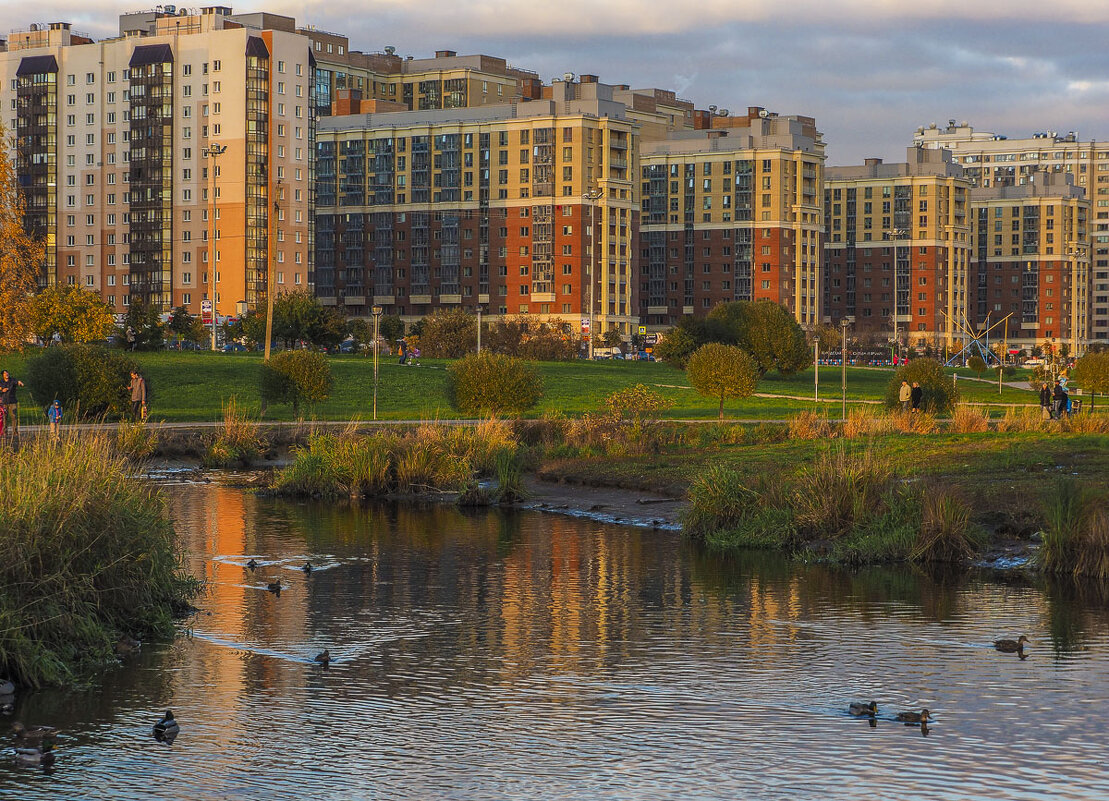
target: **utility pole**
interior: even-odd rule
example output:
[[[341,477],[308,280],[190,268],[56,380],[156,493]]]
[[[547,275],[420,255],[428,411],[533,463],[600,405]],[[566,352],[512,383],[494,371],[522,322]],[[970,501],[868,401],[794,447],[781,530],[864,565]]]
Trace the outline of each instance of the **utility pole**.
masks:
[[[383,311],[383,307],[374,305],[371,310],[374,323],[373,330],[373,357],[374,361],[373,366],[374,375],[373,396],[373,421],[377,420],[378,371],[379,337],[379,324]]]
[[[851,323],[849,318],[846,317],[841,320],[842,334],[842,397],[842,418],[845,422],[847,414],[846,408],[846,391],[847,387],[846,372],[846,366],[847,346],[846,333],[848,328]]]
[[[813,343],[814,347],[814,401],[819,402],[819,337],[814,337]]]
[[[480,356],[481,350],[482,319],[482,307],[480,304],[476,307],[477,319],[477,346],[476,351]]]
[[[588,359],[592,362],[594,354],[593,340],[594,336],[594,310],[595,306],[594,295],[596,256],[596,242],[594,218],[594,210],[596,203],[603,196],[603,192],[600,188],[586,192],[582,195],[583,199],[589,202],[590,213],[589,218],[589,234],[590,252],[588,265],[589,271],[589,287],[588,336],[587,351]]]
[[[272,207],[272,214],[269,229],[269,253],[267,273],[267,303],[264,351],[264,361],[270,360],[274,310],[274,296],[276,289],[275,273],[277,264],[276,255],[277,223],[279,212],[278,200],[281,184],[278,182]]]
[[[212,143],[202,149],[203,155],[209,160],[208,179],[208,275],[209,296],[212,309],[211,332],[211,351],[217,351],[217,320],[218,316],[217,297],[217,279],[218,273],[216,268],[215,225],[215,182],[218,157],[226,153],[227,147],[216,143]]]

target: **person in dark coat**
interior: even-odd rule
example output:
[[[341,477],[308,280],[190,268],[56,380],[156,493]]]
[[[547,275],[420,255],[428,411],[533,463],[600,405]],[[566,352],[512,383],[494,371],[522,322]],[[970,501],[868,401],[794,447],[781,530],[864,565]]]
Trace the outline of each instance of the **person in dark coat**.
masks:
[[[910,393],[912,410],[914,412],[918,412],[922,401],[923,391],[918,382],[914,382]]]
[[[1056,419],[1060,419],[1066,410],[1068,397],[1060,382],[1056,380],[1053,395],[1054,407],[1052,416]]]
[[[1040,393],[1040,405],[1042,409],[1042,414],[1045,419],[1051,418],[1052,393],[1051,390],[1045,381],[1042,385]]]

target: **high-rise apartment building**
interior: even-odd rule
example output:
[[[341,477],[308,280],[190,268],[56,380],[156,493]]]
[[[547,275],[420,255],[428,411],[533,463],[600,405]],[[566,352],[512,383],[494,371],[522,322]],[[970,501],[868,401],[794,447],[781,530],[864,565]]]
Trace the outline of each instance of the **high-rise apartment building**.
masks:
[[[883,163],[881,159],[867,159],[864,165],[827,168],[824,187],[825,269],[824,298],[826,314],[833,323],[852,316],[858,332],[885,335],[901,346],[936,342],[954,346],[963,327],[972,324],[976,299],[972,260],[973,249],[969,183],[948,151],[909,147],[905,163]]]
[[[391,313],[417,319],[440,308],[483,308],[492,315],[534,314],[576,327],[588,315],[591,293],[597,331],[613,328],[627,334],[638,320],[635,250],[639,213],[633,178],[638,172],[637,130],[609,85],[555,81],[550,88],[551,98],[510,105],[331,117],[322,120],[318,132],[317,291],[323,303],[342,305],[349,315],[366,315],[374,304]],[[589,282],[591,262],[595,264],[596,281]]]
[[[644,323],[657,329],[675,324],[682,315],[703,315],[721,301],[770,299],[787,307],[802,324],[817,324],[822,318],[821,260],[822,256],[824,143],[811,117],[782,117],[753,106],[743,117],[716,116],[700,123],[701,130],[671,132],[664,138],[643,142],[638,200],[641,206],[639,270],[639,313]]]
[[[1090,336],[1093,341],[1109,344],[1109,142],[1082,139],[1073,131],[1062,134],[1053,131],[1041,132],[1028,137],[1017,138],[976,130],[967,123],[950,120],[946,126],[933,125],[918,128],[914,136],[914,143],[923,147],[949,149],[973,186],[985,189],[1025,185],[1033,181],[1033,176],[1044,173],[1069,176],[1075,186],[1085,191],[1091,205],[1088,244],[1092,265],[1090,308]]]
[[[214,298],[220,314],[232,314],[264,297],[269,266],[271,211],[276,203],[276,280],[308,288],[312,285],[313,58],[307,40],[285,24],[260,29],[220,5],[192,13],[165,5],[154,12],[122,16],[120,36],[96,42],[60,23],[13,32],[0,52],[0,119],[16,137],[14,157],[27,200],[27,227],[44,237],[48,248],[42,282],[78,285],[99,293],[119,313],[136,301],[166,310],[182,304],[199,314],[203,299]]]

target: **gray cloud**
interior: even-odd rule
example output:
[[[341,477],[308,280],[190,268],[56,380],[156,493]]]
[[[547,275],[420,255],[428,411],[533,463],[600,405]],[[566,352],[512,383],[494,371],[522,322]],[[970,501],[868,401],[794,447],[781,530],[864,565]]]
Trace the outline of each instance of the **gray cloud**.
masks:
[[[700,0],[693,5],[659,0],[564,0],[539,4],[528,0],[493,0],[448,4],[426,0],[278,0],[237,5],[235,10],[265,9],[296,16],[298,21],[349,35],[353,47],[371,52],[393,44],[400,53],[424,56],[443,48],[505,56],[511,64],[537,70],[547,80],[564,72],[595,73],[608,82],[671,88],[703,107],[711,103],[736,110],[757,104],[781,113],[814,115],[828,142],[829,163],[852,163],[871,155],[900,159],[917,126],[955,118],[987,130],[1019,136],[1040,130],[1077,130],[1086,137],[1109,139],[1109,54],[1102,45],[1109,28],[1109,4],[1057,0],[1048,7],[1038,0],[923,0],[910,4],[873,0],[745,0]],[[67,20],[97,36],[114,33],[119,6],[98,0],[45,0],[29,20],[8,19],[11,28],[33,21]]]

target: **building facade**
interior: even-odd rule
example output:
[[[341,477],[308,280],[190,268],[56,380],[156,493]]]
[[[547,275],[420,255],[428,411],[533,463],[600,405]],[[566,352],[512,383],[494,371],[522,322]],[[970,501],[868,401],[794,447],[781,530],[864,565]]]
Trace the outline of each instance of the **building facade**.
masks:
[[[885,335],[900,347],[925,343],[954,346],[963,326],[971,324],[976,310],[972,258],[973,249],[969,183],[947,151],[909,147],[906,162],[887,164],[880,159],[867,159],[865,165],[827,168],[824,192],[825,262],[824,300],[827,318],[834,324],[847,317],[854,318],[857,332]]]
[[[718,117],[701,130],[674,133],[642,145],[639,197],[642,224],[639,242],[639,314],[643,322],[655,330],[673,325],[684,315],[703,315],[720,302],[770,299],[787,307],[802,324],[817,324],[822,318],[821,260],[823,221],[821,212],[824,153],[823,139],[811,118],[778,116],[754,107],[745,118]]]
[[[121,17],[121,36],[100,42],[76,33],[64,22],[14,32],[0,52],[0,106],[5,126],[15,135],[14,162],[27,199],[27,227],[45,238],[47,250],[42,283],[77,285],[98,293],[118,314],[139,301],[165,311],[180,305],[200,314],[203,300],[214,299],[219,314],[233,314],[264,297],[270,261],[270,219],[278,227],[274,259],[278,282],[310,289],[312,284],[312,221],[313,61],[306,39],[292,32],[248,27],[223,6],[186,14],[166,5],[160,11]]]

